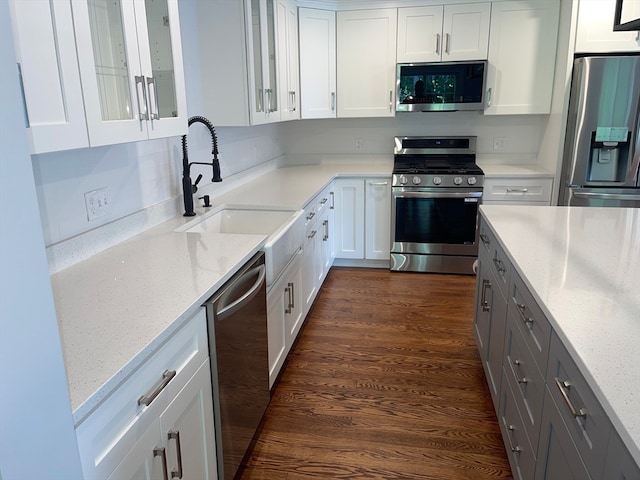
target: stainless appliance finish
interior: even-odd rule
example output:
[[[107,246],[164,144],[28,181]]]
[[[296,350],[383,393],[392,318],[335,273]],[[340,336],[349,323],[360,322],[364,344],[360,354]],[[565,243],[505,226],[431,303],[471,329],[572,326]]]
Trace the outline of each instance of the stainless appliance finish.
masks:
[[[404,271],[465,274],[473,274],[473,263],[477,257],[478,247],[478,209],[482,199],[484,178],[483,172],[475,163],[475,137],[395,137],[392,191],[391,230],[391,271]]]
[[[598,56],[577,58],[574,62],[559,199],[559,205],[640,207],[640,55],[623,56]]]
[[[487,61],[467,61],[463,62],[438,62],[397,64],[396,71],[397,88],[396,95],[397,100],[396,107],[396,112],[459,111],[485,110],[484,97],[487,68]]]
[[[267,312],[264,252],[259,252],[248,262],[206,303],[210,354],[212,365],[212,377],[218,470],[218,479],[233,480],[270,400],[268,368]]]

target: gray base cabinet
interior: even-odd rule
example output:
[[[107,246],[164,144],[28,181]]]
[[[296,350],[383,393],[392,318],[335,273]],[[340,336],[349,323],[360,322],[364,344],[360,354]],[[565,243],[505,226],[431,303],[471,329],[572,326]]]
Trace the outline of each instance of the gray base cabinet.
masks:
[[[517,271],[507,258],[498,238],[481,215],[474,332],[514,478],[522,480],[553,480],[640,479],[640,469],[620,439],[610,420],[576,364]]]

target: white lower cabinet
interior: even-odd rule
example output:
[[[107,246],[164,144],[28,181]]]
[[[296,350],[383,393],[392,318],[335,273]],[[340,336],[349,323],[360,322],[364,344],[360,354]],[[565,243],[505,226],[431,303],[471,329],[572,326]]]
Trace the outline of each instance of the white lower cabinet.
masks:
[[[269,365],[269,385],[271,389],[277,377],[289,351],[302,325],[304,317],[304,303],[302,293],[302,259],[303,251],[299,250],[276,282],[270,289],[267,295],[267,313]]]
[[[336,252],[334,257],[344,259],[357,259],[388,260],[390,252],[391,180],[384,178],[353,179],[339,179],[335,181],[335,228],[334,243]]]
[[[217,478],[212,393],[205,310],[201,308],[194,316],[117,388],[87,417],[77,426],[76,431],[84,476],[85,480],[102,480],[157,479],[178,477],[193,480],[212,480]]]
[[[550,205],[553,185],[553,178],[549,177],[517,177],[501,176],[497,177],[485,176],[483,191],[483,204],[539,205]]]

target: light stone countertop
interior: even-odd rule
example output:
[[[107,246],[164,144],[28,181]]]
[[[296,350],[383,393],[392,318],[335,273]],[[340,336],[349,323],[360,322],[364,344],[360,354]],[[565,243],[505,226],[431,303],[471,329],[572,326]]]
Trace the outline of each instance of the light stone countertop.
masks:
[[[505,249],[506,253],[576,363],[635,460],[640,464],[640,209],[581,207],[504,206],[483,205],[480,210]]]
[[[66,369],[74,420],[76,426],[93,411],[99,404],[197,311],[206,300],[264,245],[267,237],[263,235],[189,234],[173,231],[194,218],[177,217],[61,271],[52,275],[51,280]],[[301,209],[334,178],[354,176],[391,177],[392,164],[388,162],[333,163],[277,169],[213,199],[213,207],[225,204],[234,205]],[[206,213],[204,207],[195,207],[198,215]]]

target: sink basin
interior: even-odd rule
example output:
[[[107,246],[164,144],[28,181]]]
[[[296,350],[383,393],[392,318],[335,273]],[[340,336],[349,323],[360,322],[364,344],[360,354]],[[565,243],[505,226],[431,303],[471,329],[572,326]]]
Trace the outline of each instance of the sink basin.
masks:
[[[267,288],[271,285],[301,246],[303,241],[304,219],[302,210],[270,209],[250,208],[222,206],[176,229],[177,232],[207,234],[248,234],[267,235],[267,240],[262,249],[265,253],[266,278]]]

